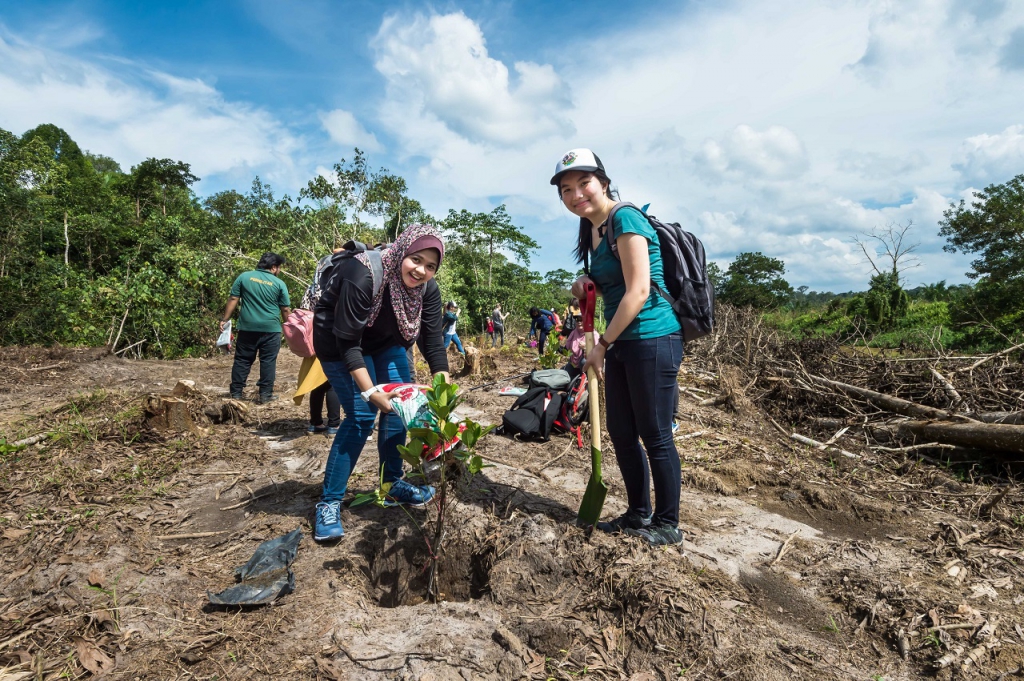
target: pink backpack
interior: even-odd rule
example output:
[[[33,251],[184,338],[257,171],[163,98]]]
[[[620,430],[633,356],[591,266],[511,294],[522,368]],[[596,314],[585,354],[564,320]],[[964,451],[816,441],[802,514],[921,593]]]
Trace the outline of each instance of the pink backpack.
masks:
[[[282,327],[285,340],[290,350],[295,354],[301,357],[310,357],[316,355],[313,346],[313,312],[305,309],[295,309],[289,315]]]

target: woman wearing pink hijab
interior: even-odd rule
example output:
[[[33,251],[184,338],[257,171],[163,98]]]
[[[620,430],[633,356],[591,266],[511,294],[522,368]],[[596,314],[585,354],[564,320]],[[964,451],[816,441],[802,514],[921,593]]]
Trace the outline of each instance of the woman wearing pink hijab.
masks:
[[[442,341],[442,299],[434,277],[443,259],[444,244],[440,233],[430,225],[415,224],[408,226],[382,255],[383,281],[376,296],[368,256],[362,254],[339,262],[337,275],[323,292],[314,314],[313,345],[324,371],[337,394],[345,416],[334,439],[327,462],[321,500],[316,506],[314,541],[340,540],[344,533],[340,518],[340,504],[346,491],[348,480],[380,411],[378,472],[383,468],[383,482],[391,483],[385,505],[425,506],[436,493],[432,486],[417,486],[404,480],[403,462],[397,447],[405,443],[405,429],[398,415],[391,413],[390,394],[377,390],[378,385],[412,381],[407,351],[417,341],[433,373],[447,376],[448,364]]]

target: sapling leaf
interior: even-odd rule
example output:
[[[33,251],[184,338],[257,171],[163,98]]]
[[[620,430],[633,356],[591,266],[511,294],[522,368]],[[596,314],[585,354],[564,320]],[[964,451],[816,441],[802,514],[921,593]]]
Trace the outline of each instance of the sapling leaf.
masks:
[[[459,424],[452,421],[445,421],[443,425],[442,430],[445,440],[449,442],[455,439],[458,434]]]
[[[441,437],[433,430],[428,428],[413,428],[409,430],[410,437],[420,440],[427,445],[431,447],[435,446]]]

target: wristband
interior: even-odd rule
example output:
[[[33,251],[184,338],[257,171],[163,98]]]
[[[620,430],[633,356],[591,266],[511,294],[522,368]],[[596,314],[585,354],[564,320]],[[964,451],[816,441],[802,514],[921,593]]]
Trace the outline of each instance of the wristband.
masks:
[[[369,402],[369,398],[376,392],[380,391],[380,387],[375,385],[366,391],[360,393],[360,396],[364,402]]]
[[[603,335],[598,339],[598,344],[602,346],[606,349],[610,348],[610,344]]]

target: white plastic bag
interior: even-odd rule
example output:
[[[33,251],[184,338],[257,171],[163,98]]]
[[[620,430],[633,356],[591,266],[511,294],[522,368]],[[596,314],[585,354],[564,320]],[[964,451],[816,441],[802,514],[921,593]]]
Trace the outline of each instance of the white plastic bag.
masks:
[[[231,341],[232,321],[229,320],[217,340],[216,345],[219,346],[231,346]]]

